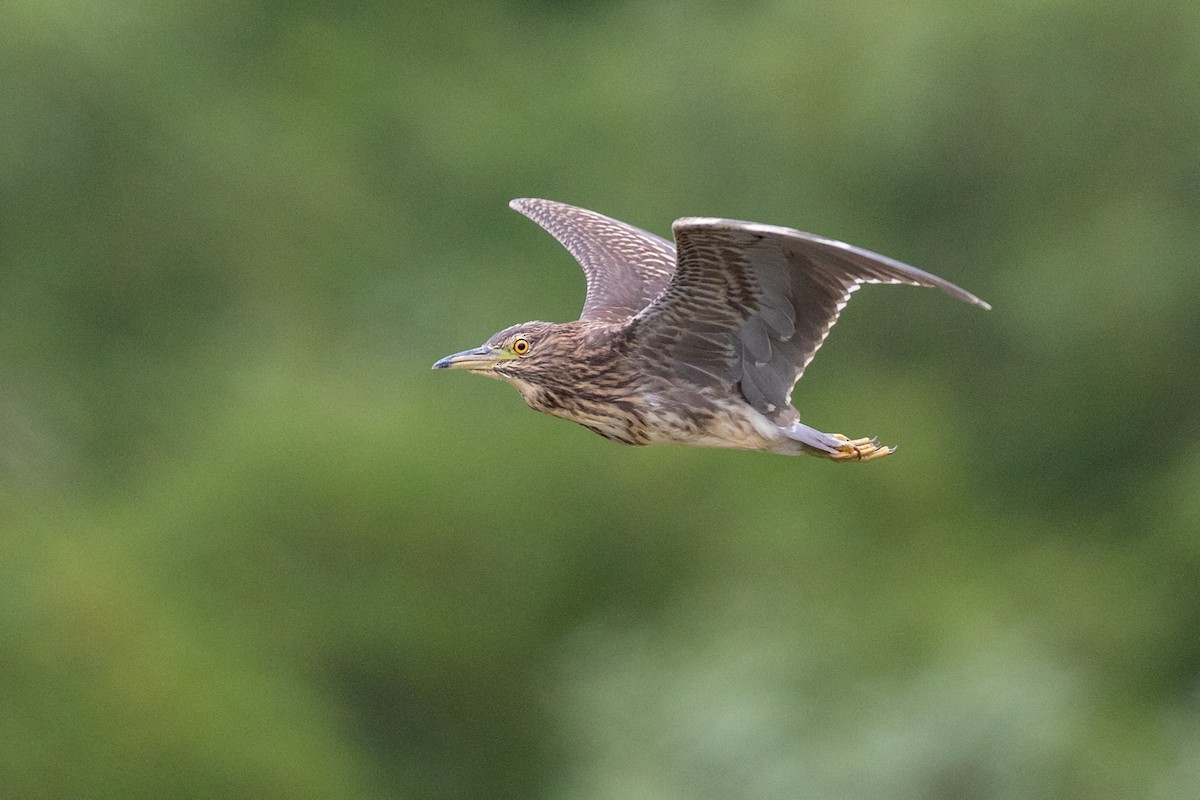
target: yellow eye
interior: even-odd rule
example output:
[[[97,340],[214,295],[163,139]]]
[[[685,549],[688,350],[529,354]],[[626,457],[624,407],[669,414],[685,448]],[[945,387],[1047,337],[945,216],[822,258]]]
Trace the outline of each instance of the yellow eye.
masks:
[[[515,339],[511,346],[512,351],[519,356],[522,356],[528,353],[530,349],[530,344],[528,340],[522,337]]]

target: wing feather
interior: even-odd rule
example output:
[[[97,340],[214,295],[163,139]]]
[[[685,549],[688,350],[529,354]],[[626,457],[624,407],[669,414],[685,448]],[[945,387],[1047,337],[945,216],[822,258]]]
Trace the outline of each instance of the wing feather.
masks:
[[[790,229],[725,219],[682,218],[673,225],[678,257],[675,274],[662,294],[630,322],[630,330],[645,352],[665,363],[678,362],[694,383],[697,368],[708,378],[699,384],[739,392],[753,407],[782,424],[796,416],[790,406],[792,389],[829,333],[853,293],[864,283],[902,283],[939,289],[952,297],[988,308],[984,301],[943,279],[881,255],[837,241]]]
[[[658,296],[667,285],[675,269],[675,247],[670,241],[622,222],[582,208],[543,199],[524,198],[511,201],[510,206],[535,222],[557,239],[575,258],[582,268],[587,282],[586,297],[580,319],[610,322],[626,321],[639,312]]]

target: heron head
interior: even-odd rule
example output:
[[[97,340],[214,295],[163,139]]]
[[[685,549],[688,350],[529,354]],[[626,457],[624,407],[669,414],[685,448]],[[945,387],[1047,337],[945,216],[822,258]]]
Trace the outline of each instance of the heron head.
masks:
[[[541,383],[538,377],[558,374],[565,358],[574,351],[577,343],[569,324],[558,324],[534,321],[512,326],[493,335],[482,346],[447,356],[434,363],[433,369],[461,369],[503,380],[519,380],[531,383]]]

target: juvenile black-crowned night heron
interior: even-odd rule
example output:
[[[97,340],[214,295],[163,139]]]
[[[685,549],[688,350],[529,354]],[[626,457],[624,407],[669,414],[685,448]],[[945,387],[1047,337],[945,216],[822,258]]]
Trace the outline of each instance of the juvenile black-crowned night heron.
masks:
[[[496,333],[483,346],[442,358],[433,368],[464,369],[514,384],[530,408],[579,423],[604,437],[627,444],[674,443],[759,450],[788,455],[806,453],[834,460],[870,460],[895,451],[870,439],[824,433],[803,424],[791,403],[792,390],[854,292],[864,283],[908,284],[937,288],[951,296],[989,309],[987,303],[943,279],[870,251],[788,228],[717,218],[681,218],[672,225],[675,243],[595,212],[542,199],[517,199],[509,205],[551,233],[581,264],[587,280],[586,300],[579,320],[565,323],[527,322]]]

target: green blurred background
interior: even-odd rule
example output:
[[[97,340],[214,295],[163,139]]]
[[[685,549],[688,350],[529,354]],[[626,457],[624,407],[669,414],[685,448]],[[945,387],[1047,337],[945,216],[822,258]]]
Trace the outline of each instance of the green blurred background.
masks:
[[[668,798],[1196,798],[1200,791],[1200,5],[1175,1],[920,3],[293,3],[216,0],[9,0],[0,7],[0,796],[15,798]],[[900,455],[867,466],[683,448],[625,448],[527,409],[509,386],[428,369],[432,361],[520,320],[571,320],[582,302],[582,274],[551,238],[504,206],[512,196],[541,196],[586,206],[663,234],[679,215],[720,215],[798,227],[878,250],[949,278],[993,303],[990,315],[927,290],[871,287],[858,295],[795,395],[809,424],[901,445]]]

